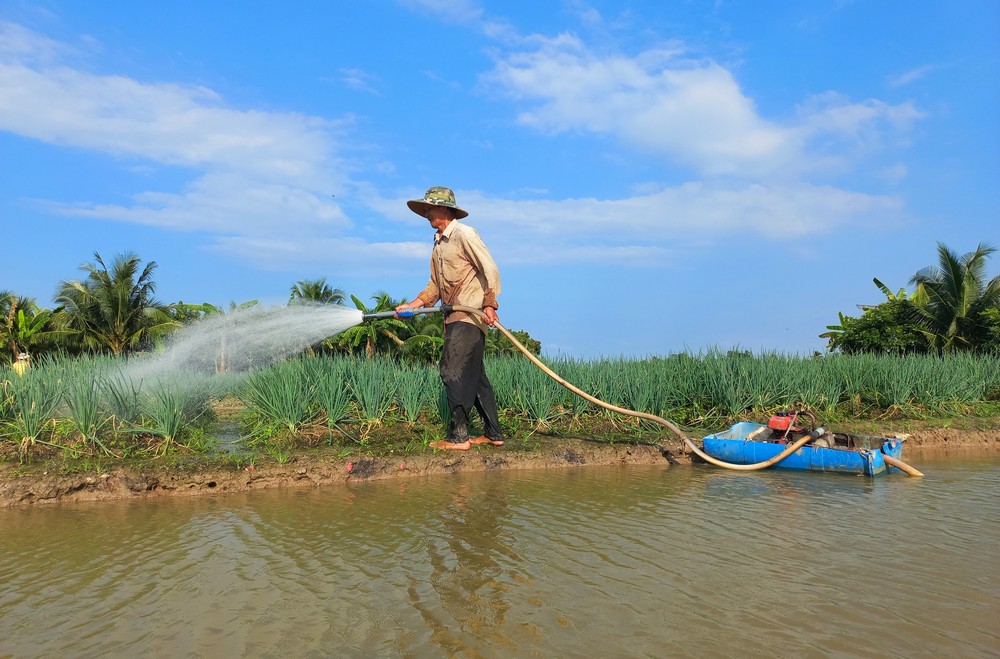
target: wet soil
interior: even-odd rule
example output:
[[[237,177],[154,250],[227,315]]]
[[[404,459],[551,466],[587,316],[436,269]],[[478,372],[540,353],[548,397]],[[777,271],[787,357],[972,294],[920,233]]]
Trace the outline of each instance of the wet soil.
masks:
[[[562,437],[540,437],[527,448],[509,444],[500,448],[482,444],[467,451],[428,451],[386,455],[357,455],[344,457],[342,453],[320,448],[296,454],[283,463],[258,461],[251,465],[192,463],[117,465],[64,474],[55,461],[23,466],[15,459],[0,460],[0,507],[59,503],[244,492],[272,488],[342,486],[369,480],[439,477],[465,472],[535,469],[567,469],[615,465],[658,465],[677,468],[693,464],[680,441],[652,443],[614,442]],[[1000,451],[1000,424],[981,429],[930,427],[906,429],[906,433],[884,431],[876,434],[906,436],[905,459],[918,466],[921,451],[965,451],[992,454]],[[843,430],[866,432],[864,427]]]

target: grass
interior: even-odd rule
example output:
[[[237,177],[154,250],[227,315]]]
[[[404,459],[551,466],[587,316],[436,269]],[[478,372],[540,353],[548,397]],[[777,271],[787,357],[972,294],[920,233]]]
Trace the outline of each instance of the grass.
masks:
[[[19,456],[22,461],[30,459],[32,448],[40,441],[40,437],[47,427],[54,426],[56,408],[61,399],[59,382],[39,372],[29,372],[11,382],[12,396],[11,410],[13,419],[8,425],[16,434]]]
[[[189,454],[209,456],[218,453],[218,441],[212,441],[212,405],[221,400],[240,409],[241,434],[253,440],[246,450],[279,462],[293,459],[295,450],[322,442],[341,452],[423,452],[429,439],[439,437],[449,414],[436,366],[420,366],[385,358],[325,357],[294,358],[240,378],[223,376],[197,382],[177,373],[169,382],[137,383],[128,378],[121,362],[107,358],[45,360],[19,378],[9,369],[0,369],[0,444],[16,450],[21,461],[28,460],[36,443],[98,457],[142,459],[169,456],[183,444]],[[610,404],[660,415],[694,432],[713,431],[740,419],[762,420],[783,407],[808,407],[830,422],[898,421],[935,419],[954,423],[1000,414],[1000,355],[798,357],[776,353],[759,354],[710,352],[646,359],[548,360],[553,369],[575,385]],[[487,370],[495,389],[506,437],[529,448],[534,433],[638,438],[664,433],[660,426],[611,413],[568,392],[522,357],[504,357],[487,360]],[[254,457],[243,453],[235,459],[245,462]],[[346,432],[354,424],[360,431]]]

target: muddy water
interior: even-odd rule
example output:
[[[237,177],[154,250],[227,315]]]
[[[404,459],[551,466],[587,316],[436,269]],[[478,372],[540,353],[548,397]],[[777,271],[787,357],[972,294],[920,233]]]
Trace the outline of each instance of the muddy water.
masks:
[[[711,468],[610,468],[469,475],[299,491],[269,491],[222,497],[0,510],[0,656],[435,656],[996,656],[1000,647],[1000,458],[933,457],[915,461],[928,475],[922,480],[894,477],[872,481],[847,476],[725,472]]]

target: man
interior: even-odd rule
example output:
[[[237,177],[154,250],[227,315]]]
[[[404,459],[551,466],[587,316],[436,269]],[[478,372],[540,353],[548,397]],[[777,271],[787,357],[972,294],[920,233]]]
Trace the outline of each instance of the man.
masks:
[[[433,442],[431,446],[438,449],[468,450],[472,444],[502,445],[503,441],[498,419],[495,395],[483,362],[487,325],[492,326],[498,322],[496,297],[500,292],[500,277],[498,268],[479,235],[473,228],[459,221],[469,214],[458,206],[452,189],[444,187],[431,187],[422,199],[407,201],[407,207],[428,220],[435,233],[430,267],[431,273],[427,287],[411,301],[395,308],[397,313],[408,309],[431,306],[440,300],[443,304],[468,306],[484,311],[485,318],[466,312],[451,312],[444,317],[445,333],[440,374],[446,390],[451,416],[445,439]],[[474,406],[484,425],[484,435],[470,439],[468,433],[469,410]]]

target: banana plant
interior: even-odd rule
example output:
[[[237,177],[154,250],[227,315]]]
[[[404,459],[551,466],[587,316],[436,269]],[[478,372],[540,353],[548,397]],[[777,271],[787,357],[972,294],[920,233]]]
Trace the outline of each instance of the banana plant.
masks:
[[[0,330],[0,339],[10,351],[15,361],[20,354],[30,355],[34,347],[39,344],[42,339],[61,333],[52,329],[52,322],[55,311],[39,308],[31,298],[19,297],[8,294],[4,298],[4,313]]]
[[[395,318],[390,317],[371,319],[359,325],[352,327],[341,334],[333,341],[327,341],[331,346],[336,343],[350,347],[357,347],[363,340],[365,344],[365,352],[368,358],[373,357],[376,353],[380,334],[389,339],[398,347],[402,347],[404,342],[395,330],[408,330],[408,324]],[[350,296],[356,307],[365,314],[389,311],[395,308],[396,304],[387,293],[378,293],[371,298],[376,302],[370,309],[360,299],[353,295]]]

